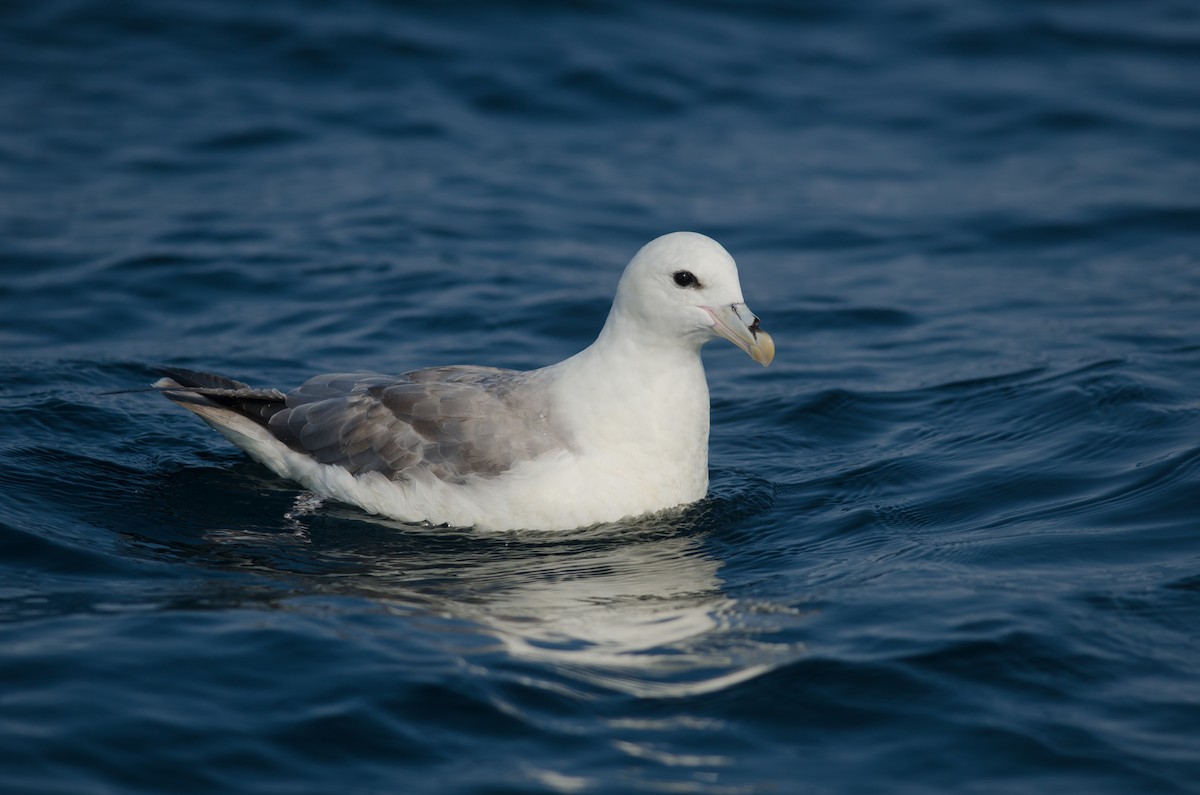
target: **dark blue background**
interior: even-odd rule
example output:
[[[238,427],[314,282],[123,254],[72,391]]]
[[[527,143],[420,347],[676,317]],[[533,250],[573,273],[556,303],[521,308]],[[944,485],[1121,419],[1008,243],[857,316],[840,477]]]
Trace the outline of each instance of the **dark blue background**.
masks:
[[[0,790],[15,793],[511,793],[1200,792],[1200,11],[1195,3],[892,0],[863,3],[386,3],[50,0],[0,5]],[[318,371],[471,363],[530,368],[565,358],[595,336],[623,264],[648,239],[678,228],[714,235],[739,259],[746,298],[778,341],[778,360],[766,372],[724,343],[706,352],[713,397],[712,496],[681,519],[559,534],[436,532],[375,521],[346,506],[294,506],[297,492],[155,395],[100,393],[147,384],[160,362],[213,370],[259,384],[291,387]]]

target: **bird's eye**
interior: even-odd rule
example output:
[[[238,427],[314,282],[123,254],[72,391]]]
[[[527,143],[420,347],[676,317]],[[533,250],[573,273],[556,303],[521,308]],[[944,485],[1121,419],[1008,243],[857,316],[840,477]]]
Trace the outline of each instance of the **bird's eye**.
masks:
[[[673,276],[674,282],[680,287],[695,287],[699,285],[698,279],[692,272],[685,270],[674,272]]]

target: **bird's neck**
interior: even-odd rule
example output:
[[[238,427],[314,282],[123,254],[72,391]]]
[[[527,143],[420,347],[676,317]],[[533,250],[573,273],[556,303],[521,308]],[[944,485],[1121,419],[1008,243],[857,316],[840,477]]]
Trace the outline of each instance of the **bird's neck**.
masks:
[[[594,443],[629,447],[671,459],[686,458],[706,469],[709,422],[709,394],[699,347],[677,338],[662,339],[635,327],[613,313],[596,341],[581,353],[561,363],[563,397],[574,405],[587,405],[590,416],[575,429],[584,447]]]

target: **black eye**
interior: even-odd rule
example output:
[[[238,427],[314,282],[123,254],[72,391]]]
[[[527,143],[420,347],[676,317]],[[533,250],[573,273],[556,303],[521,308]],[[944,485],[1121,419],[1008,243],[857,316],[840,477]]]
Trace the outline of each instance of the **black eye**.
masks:
[[[698,286],[699,282],[695,275],[691,272],[686,270],[682,270],[673,273],[674,282],[680,287],[691,287]]]

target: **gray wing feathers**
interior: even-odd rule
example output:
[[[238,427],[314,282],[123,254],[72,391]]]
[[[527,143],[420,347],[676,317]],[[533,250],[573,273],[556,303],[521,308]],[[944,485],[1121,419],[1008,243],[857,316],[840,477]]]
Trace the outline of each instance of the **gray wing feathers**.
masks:
[[[548,410],[527,386],[521,373],[480,367],[449,367],[418,371],[398,377],[366,373],[320,375],[287,395],[287,408],[270,418],[269,428],[275,436],[294,449],[310,454],[322,463],[342,466],[355,475],[378,471],[391,479],[402,479],[421,469],[447,482],[461,482],[470,477],[492,477],[562,444],[551,423]]]

